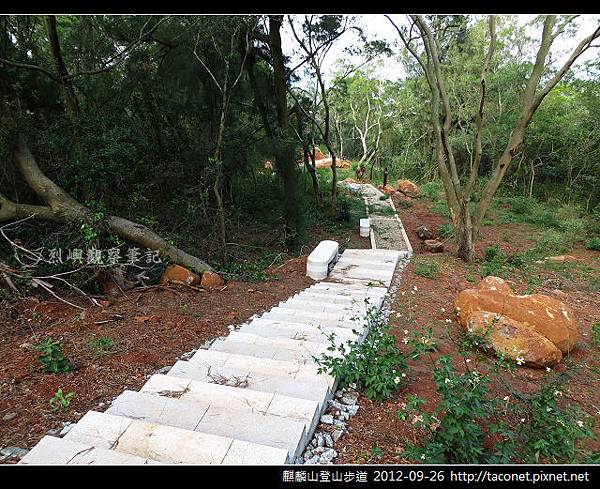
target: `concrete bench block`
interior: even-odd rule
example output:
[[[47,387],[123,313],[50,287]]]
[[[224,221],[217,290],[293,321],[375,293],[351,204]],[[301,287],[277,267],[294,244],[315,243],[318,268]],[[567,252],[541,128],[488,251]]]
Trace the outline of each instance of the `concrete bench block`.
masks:
[[[307,276],[315,280],[320,280],[327,277],[330,263],[336,259],[338,254],[339,246],[337,242],[329,240],[325,240],[320,242],[307,258]]]

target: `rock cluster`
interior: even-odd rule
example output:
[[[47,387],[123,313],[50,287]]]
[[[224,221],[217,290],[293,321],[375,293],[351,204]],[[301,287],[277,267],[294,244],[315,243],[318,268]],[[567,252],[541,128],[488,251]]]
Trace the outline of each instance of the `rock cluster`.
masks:
[[[533,367],[543,367],[558,363],[564,354],[570,352],[575,345],[577,337],[577,323],[574,315],[570,308],[560,300],[543,294],[515,295],[508,284],[500,278],[488,276],[479,283],[475,289],[466,289],[459,293],[455,302],[459,323],[471,332],[482,335],[487,345],[506,358],[514,359],[518,363]]]
[[[296,464],[331,464],[336,456],[337,458],[337,452],[334,448],[334,444],[347,432],[346,423],[351,417],[357,414],[359,407],[357,403],[358,396],[354,390],[350,389],[345,389],[336,391],[334,398],[328,401],[328,407],[325,414],[321,416],[319,425],[311,441],[307,446],[305,451],[302,456],[296,459]]]
[[[418,186],[409,180],[398,180],[396,184],[396,188],[402,193],[407,196],[413,198],[417,198],[420,194],[420,190]]]

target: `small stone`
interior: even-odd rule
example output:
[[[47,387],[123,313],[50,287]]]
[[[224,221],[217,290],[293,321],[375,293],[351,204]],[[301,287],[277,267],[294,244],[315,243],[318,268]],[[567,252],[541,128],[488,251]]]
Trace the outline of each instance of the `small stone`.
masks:
[[[308,465],[314,465],[318,464],[321,457],[318,455],[316,455],[311,458],[307,460],[306,460],[305,464]]]
[[[4,416],[3,416],[2,420],[6,422],[10,421],[11,420],[17,416],[17,413],[12,412],[14,413],[9,413]]]
[[[4,461],[13,458],[17,458],[22,459],[30,450],[13,446],[8,446],[0,450],[0,461]]]
[[[229,325],[228,328],[230,332],[236,331],[235,330],[235,326],[233,325]]]
[[[201,283],[202,288],[215,288],[223,286],[225,282],[217,273],[210,271],[206,271],[202,274]]]
[[[347,411],[350,416],[355,416],[357,413],[359,409],[359,406],[357,405],[353,405],[355,406],[349,406],[347,410]]]
[[[59,436],[62,437],[69,433],[71,430],[76,424],[77,423],[70,422],[66,422],[63,427],[61,431],[59,432]]]
[[[350,417],[350,414],[346,412],[339,412],[338,420],[339,419],[343,421],[347,421]]]
[[[444,245],[440,241],[432,239],[428,239],[424,241],[424,245],[427,251],[434,253],[444,252]]]
[[[339,390],[335,392],[335,396],[336,398],[340,398],[343,397],[344,393],[342,390]]]
[[[304,453],[303,455],[303,459],[306,461],[313,457],[314,455],[312,450],[307,449]]]
[[[192,350],[192,351],[182,354],[180,357],[181,360],[186,360],[192,357],[197,351],[198,350]]]
[[[313,452],[315,454],[320,454],[324,453],[327,449],[326,447],[322,446],[314,449]]]
[[[343,428],[345,428],[345,424],[344,422],[337,419],[334,419],[333,421],[333,425]]]
[[[301,457],[296,457],[294,463],[294,464],[299,465],[303,464],[304,461],[303,461]]]
[[[329,448],[333,448],[334,441],[331,435],[332,434],[326,433],[324,435],[325,446]]]
[[[345,431],[337,429],[333,431],[333,435],[332,436],[333,442],[337,442],[342,436],[344,432]]]
[[[331,462],[337,455],[337,451],[333,449],[329,449],[322,454],[320,458],[320,463],[324,464],[327,463]]]
[[[357,398],[348,396],[345,396],[341,399],[342,403],[343,403],[347,405],[355,405],[357,402]]]
[[[317,441],[317,447],[323,447],[325,443],[324,437],[322,432],[317,432],[319,433],[316,433],[315,437]]]
[[[332,415],[325,414],[327,415],[322,415],[320,419],[320,422],[326,424],[335,424],[335,421]]]

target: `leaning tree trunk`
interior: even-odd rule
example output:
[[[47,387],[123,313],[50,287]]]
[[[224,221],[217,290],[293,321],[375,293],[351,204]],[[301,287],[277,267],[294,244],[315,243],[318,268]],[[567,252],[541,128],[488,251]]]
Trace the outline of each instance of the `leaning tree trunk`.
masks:
[[[25,141],[24,137],[20,134],[15,151],[15,160],[21,174],[30,188],[44,201],[47,205],[31,205],[15,203],[0,192],[0,222],[10,221],[32,216],[37,218],[66,224],[90,219],[92,215],[91,211],[72,197],[64,190],[45,175],[38,166]],[[125,240],[159,252],[162,258],[168,258],[171,262],[182,265],[199,273],[212,269],[207,263],[166,242],[162,237],[146,227],[142,225],[117,216],[108,216],[105,221],[110,231]]]

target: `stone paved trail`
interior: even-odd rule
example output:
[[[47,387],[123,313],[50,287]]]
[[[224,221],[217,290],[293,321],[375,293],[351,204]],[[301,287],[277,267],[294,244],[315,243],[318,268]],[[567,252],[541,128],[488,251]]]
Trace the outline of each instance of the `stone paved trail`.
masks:
[[[336,379],[319,371],[313,357],[322,354],[329,345],[326,335],[334,334],[335,342],[345,342],[367,334],[365,321],[355,319],[365,315],[367,306],[380,308],[389,301],[388,290],[398,279],[396,271],[402,267],[410,244],[401,250],[375,249],[368,250],[346,249],[340,256],[328,278],[315,284],[233,331],[225,338],[214,341],[209,349],[199,349],[189,360],[177,362],[167,373],[152,375],[139,392],[127,390],[117,397],[105,413],[90,411],[62,438],[46,436],[21,460],[21,464],[291,464],[302,454],[337,385]]]
[[[372,244],[373,248],[382,249],[390,249],[404,252],[404,256],[411,256],[413,251],[401,221],[396,212],[395,207],[390,197],[386,195],[370,184],[348,183],[343,183],[350,191],[363,197],[367,209],[367,213],[371,223],[372,233]]]

